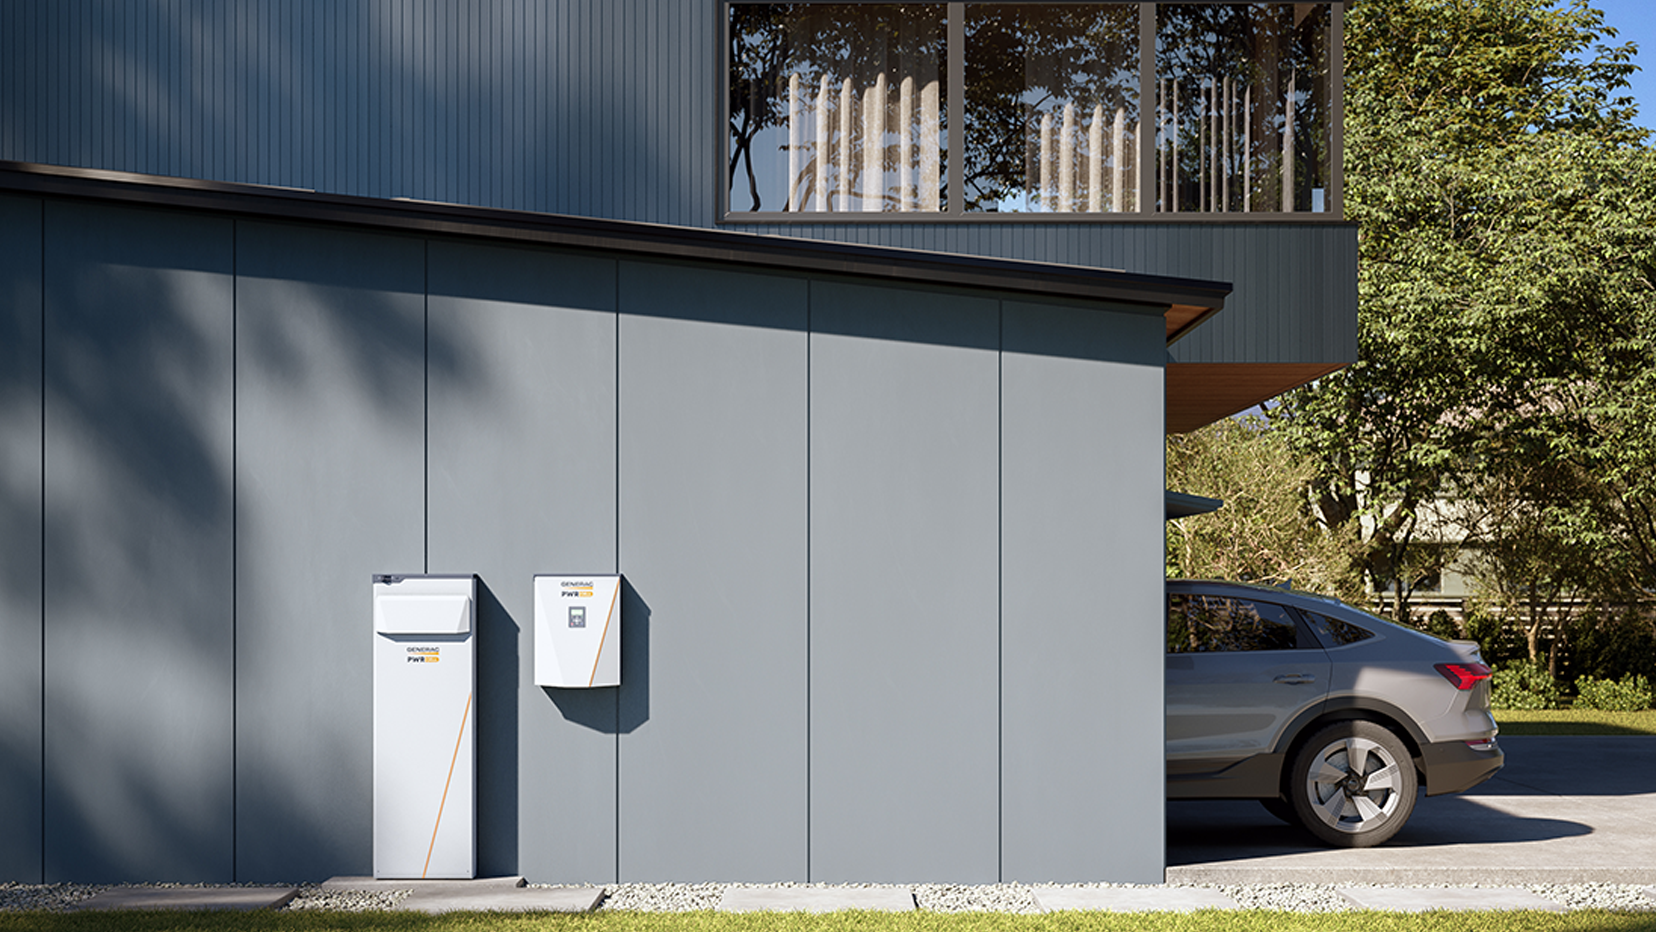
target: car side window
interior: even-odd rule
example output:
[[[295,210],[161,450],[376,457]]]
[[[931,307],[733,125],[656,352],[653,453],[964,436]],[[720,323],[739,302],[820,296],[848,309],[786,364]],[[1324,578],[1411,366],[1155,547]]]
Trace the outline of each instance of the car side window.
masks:
[[[1317,613],[1302,611],[1304,616],[1323,643],[1330,647],[1344,646],[1362,641],[1374,636],[1372,632],[1349,622]]]
[[[1279,650],[1292,650],[1298,647],[1298,629],[1288,610],[1282,606],[1249,599],[1191,594],[1170,594],[1169,603],[1167,653],[1180,653]]]

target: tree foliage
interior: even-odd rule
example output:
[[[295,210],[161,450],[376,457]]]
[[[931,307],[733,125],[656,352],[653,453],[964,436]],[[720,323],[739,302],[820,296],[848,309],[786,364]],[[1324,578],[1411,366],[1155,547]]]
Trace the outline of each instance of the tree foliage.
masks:
[[[1170,488],[1224,500],[1220,510],[1167,522],[1168,575],[1243,580],[1294,586],[1355,599],[1359,594],[1359,581],[1352,573],[1346,533],[1321,528],[1312,516],[1307,492],[1312,473],[1310,462],[1293,454],[1282,432],[1270,430],[1261,419],[1227,420],[1167,440],[1167,481]]]
[[[1539,594],[1650,587],[1656,562],[1649,559],[1656,470],[1654,391],[1656,166],[1624,92],[1633,54],[1581,0],[1558,8],[1545,0],[1366,0],[1347,17],[1346,213],[1359,224],[1359,362],[1284,398],[1271,418],[1315,464],[1311,483],[1317,515],[1329,527],[1355,529],[1357,566],[1373,581],[1398,580],[1392,611],[1406,618],[1413,579],[1441,567],[1427,512],[1432,503],[1456,502],[1457,519],[1489,555],[1489,577],[1533,602]]]

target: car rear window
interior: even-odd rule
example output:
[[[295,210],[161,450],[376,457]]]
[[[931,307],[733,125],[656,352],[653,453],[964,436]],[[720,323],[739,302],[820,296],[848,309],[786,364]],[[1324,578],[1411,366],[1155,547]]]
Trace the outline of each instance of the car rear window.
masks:
[[[1298,630],[1286,609],[1278,605],[1246,599],[1206,595],[1170,594],[1167,653],[1182,653],[1232,651],[1290,650],[1298,647]]]
[[[1349,622],[1335,618],[1302,610],[1305,617],[1322,640],[1330,647],[1352,644],[1374,636],[1372,632]]]

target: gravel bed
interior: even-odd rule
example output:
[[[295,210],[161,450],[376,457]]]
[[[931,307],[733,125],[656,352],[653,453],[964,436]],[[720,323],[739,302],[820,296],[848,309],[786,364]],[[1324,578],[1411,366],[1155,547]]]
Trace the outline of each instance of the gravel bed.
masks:
[[[411,890],[383,891],[325,891],[315,884],[300,885],[298,894],[282,908],[290,910],[324,910],[344,912],[358,912],[376,910],[390,910],[410,894]]]
[[[599,906],[599,910],[633,910],[647,912],[670,911],[711,910],[717,907],[726,884],[714,883],[689,884],[679,883],[666,883],[654,884],[634,883],[605,886],[605,897]]]
[[[61,883],[47,884],[26,884],[7,882],[0,884],[0,910],[44,910],[58,912],[66,911],[108,887],[103,885]]]
[[[929,911],[1035,913],[1038,889],[1130,888],[1155,886],[1134,884],[1001,884],[979,885],[927,884],[813,884],[788,882],[768,884],[676,883],[607,885],[600,909],[652,912],[716,909],[725,888],[788,888],[911,889],[920,908]],[[1427,888],[1475,888],[1491,884],[1396,885],[1392,884],[1202,884],[1189,886],[1221,890],[1241,907],[1303,912],[1335,912],[1353,909],[1339,889],[1388,887]],[[1656,912],[1656,902],[1643,885],[1604,883],[1519,885],[1569,909],[1600,909],[1625,912]],[[0,911],[35,910],[66,911],[114,885],[71,884],[25,884],[0,882]],[[409,891],[360,892],[324,891],[314,884],[304,884],[285,910],[359,911],[392,909]],[[153,884],[157,889],[209,886],[255,886],[251,884],[197,885],[183,884]]]
[[[1547,884],[1530,886],[1531,892],[1549,899],[1571,909],[1598,909],[1639,912],[1656,912],[1656,900],[1644,892],[1646,888],[1641,885],[1602,883],[1580,884]]]
[[[989,885],[920,884],[912,886],[919,909],[939,912],[981,912],[1033,913],[1038,911],[1032,887],[1022,884],[1005,883]]]

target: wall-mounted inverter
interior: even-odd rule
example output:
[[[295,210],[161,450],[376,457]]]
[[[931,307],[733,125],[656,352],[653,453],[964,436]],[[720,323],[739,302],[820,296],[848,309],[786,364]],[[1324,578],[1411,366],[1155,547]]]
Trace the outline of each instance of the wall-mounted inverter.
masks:
[[[620,685],[620,575],[538,575],[534,577],[535,634],[535,679],[536,685],[577,688],[612,686]]]
[[[373,579],[374,611],[374,754],[373,870],[376,878],[471,878],[475,876],[475,679],[476,585],[475,576],[375,575]]]

